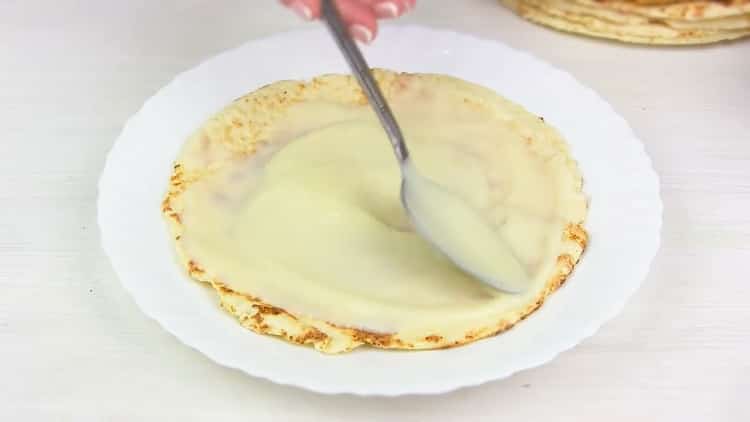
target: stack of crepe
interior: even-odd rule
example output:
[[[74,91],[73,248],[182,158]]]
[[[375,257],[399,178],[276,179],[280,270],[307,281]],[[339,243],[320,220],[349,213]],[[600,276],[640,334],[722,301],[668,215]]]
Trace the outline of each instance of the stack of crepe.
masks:
[[[527,20],[560,30],[633,43],[675,45],[710,43],[735,39],[750,35],[750,0],[500,0]]]

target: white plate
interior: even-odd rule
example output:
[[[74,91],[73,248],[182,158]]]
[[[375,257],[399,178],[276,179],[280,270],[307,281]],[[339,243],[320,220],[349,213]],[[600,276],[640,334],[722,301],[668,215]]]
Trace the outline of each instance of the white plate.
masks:
[[[402,71],[450,74],[489,87],[543,117],[563,133],[582,169],[591,205],[586,226],[591,235],[591,244],[572,278],[529,318],[502,335],[454,349],[422,352],[398,352],[367,349],[340,356],[325,356],[309,348],[296,346],[245,330],[218,307],[215,295],[186,277],[176,263],[160,209],[172,163],[182,143],[203,121],[235,98],[276,80],[306,78],[329,72],[347,72],[346,65],[324,30],[290,32],[251,42],[216,57],[177,77],[153,97],[129,120],[110,153],[100,181],[98,212],[103,247],[120,279],[142,310],[175,336],[218,363],[277,382],[326,393],[349,393],[365,395],[397,395],[411,393],[438,393],[507,377],[515,372],[543,364],[595,332],[605,322],[616,314],[644,279],[659,245],[662,209],[657,177],[640,141],[636,139],[626,122],[601,98],[567,74],[531,56],[498,43],[451,32],[410,26],[384,28],[378,41],[364,52],[372,65]]]

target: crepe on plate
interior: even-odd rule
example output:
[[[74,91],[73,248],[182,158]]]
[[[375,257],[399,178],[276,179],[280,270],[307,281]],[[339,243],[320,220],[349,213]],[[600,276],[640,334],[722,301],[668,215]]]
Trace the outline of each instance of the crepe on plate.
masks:
[[[564,31],[634,43],[675,45],[686,44],[701,44],[735,39],[750,35],[750,0],[560,0],[499,0],[528,20]]]
[[[518,295],[503,294],[466,275],[414,233],[399,200],[400,174],[386,137],[356,81],[348,75],[324,75],[308,82],[284,81],[271,84],[234,101],[190,137],[176,161],[162,209],[174,238],[179,261],[193,279],[212,285],[223,307],[247,328],[330,353],[347,352],[361,345],[399,349],[432,349],[459,345],[500,333],[526,317],[566,280],[586,246],[587,235],[582,226],[587,208],[580,173],[561,136],[541,119],[489,90],[451,77],[425,74],[403,74],[376,69],[375,75],[404,130],[417,168],[473,205],[509,245],[531,275],[527,291]]]

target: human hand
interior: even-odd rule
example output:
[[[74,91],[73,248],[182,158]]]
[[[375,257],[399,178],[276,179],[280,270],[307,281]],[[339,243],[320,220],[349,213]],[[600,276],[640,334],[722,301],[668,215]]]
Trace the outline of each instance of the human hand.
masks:
[[[364,43],[369,43],[377,37],[378,25],[378,20],[398,17],[415,7],[416,0],[335,0],[336,5],[343,19],[348,26],[351,36]],[[282,4],[290,8],[305,20],[313,20],[319,18],[321,13],[321,0],[281,0]]]

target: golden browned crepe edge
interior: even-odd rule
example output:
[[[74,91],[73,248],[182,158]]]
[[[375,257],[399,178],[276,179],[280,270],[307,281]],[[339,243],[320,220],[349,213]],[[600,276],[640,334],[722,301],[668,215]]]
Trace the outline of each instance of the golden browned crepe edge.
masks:
[[[328,322],[303,317],[266,302],[261,298],[237,292],[229,288],[218,278],[185,254],[181,246],[182,222],[176,199],[193,180],[193,174],[179,161],[174,164],[167,191],[160,207],[175,243],[178,260],[192,279],[212,286],[219,296],[221,307],[238,319],[241,325],[257,333],[275,336],[294,344],[309,345],[324,353],[343,353],[365,344],[378,348],[423,350],[454,347],[499,334],[509,329],[539,308],[550,294],[557,290],[569,277],[587,246],[588,236],[582,221],[569,223],[561,235],[565,252],[557,256],[555,269],[541,292],[531,304],[516,314],[499,320],[496,324],[464,333],[463,338],[451,340],[437,334],[429,334],[417,342],[406,342],[395,333],[379,333],[351,327],[344,327]],[[289,93],[295,90],[303,91],[315,89],[316,85],[326,85],[326,78],[332,78],[335,85],[340,85],[342,80],[353,89],[351,103],[364,104],[366,100],[355,80],[349,76],[335,75],[324,75],[307,82],[283,81],[265,86],[232,102],[267,102],[275,107],[285,108],[306,98]],[[412,77],[440,77],[436,75],[397,73],[378,69],[374,72],[379,84],[386,95]],[[579,175],[576,163],[568,157],[569,163]],[[558,133],[539,118],[546,129]],[[578,192],[582,192],[582,179],[579,179]],[[219,115],[231,108],[231,104]],[[253,140],[262,143],[261,139]]]
[[[736,16],[750,12],[750,0],[646,0],[594,0],[604,7],[648,17],[687,20],[702,20]]]
[[[652,18],[652,24],[654,29],[660,28],[674,32],[669,36],[664,36],[657,33],[646,35],[634,30],[635,27],[605,20],[595,16],[575,14],[556,9],[546,9],[532,2],[521,0],[498,0],[504,5],[526,20],[558,31],[634,44],[653,45],[692,45],[707,44],[733,40],[750,36],[750,28],[717,30],[713,29],[679,28],[660,21],[667,18]],[[645,13],[631,10],[619,10],[612,8],[611,12],[631,13],[635,16],[647,17]],[[597,22],[597,27],[590,22]],[[641,25],[640,32],[645,28]],[[691,22],[699,22],[698,19]],[[607,7],[605,3],[602,8]]]

